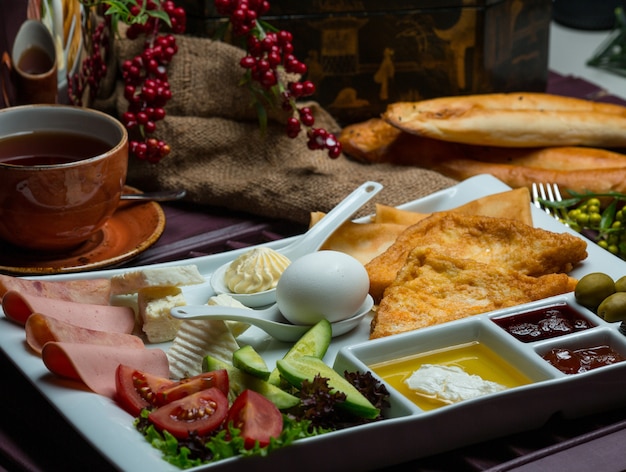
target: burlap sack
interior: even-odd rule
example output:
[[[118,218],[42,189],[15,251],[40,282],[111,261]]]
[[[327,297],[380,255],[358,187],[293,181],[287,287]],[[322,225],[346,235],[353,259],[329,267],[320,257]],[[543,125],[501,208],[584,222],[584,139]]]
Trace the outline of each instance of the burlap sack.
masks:
[[[173,97],[166,108],[168,114],[165,120],[157,124],[157,136],[171,145],[172,152],[158,164],[151,164],[132,158],[129,167],[128,183],[145,191],[184,188],[188,193],[187,199],[198,204],[218,206],[263,216],[285,219],[300,223],[308,223],[310,211],[327,211],[362,183],[369,180],[381,182],[385,188],[376,198],[377,202],[394,205],[409,201],[453,185],[454,181],[432,171],[381,164],[370,165],[355,162],[344,156],[332,161],[324,151],[312,151],[307,148],[304,132],[294,140],[286,136],[278,113],[272,118],[265,134],[261,133],[255,109],[251,105],[251,96],[245,87],[239,85],[242,75],[239,60],[245,52],[227,44],[206,39],[182,36],[177,38],[179,50],[168,71]],[[316,125],[338,134],[340,128],[332,117],[318,105],[312,104],[315,111]],[[119,63],[137,53],[138,41],[118,41],[116,49]],[[120,93],[123,86],[120,81],[115,97],[110,98],[118,114],[125,111],[126,104]],[[372,202],[360,214],[374,211]]]

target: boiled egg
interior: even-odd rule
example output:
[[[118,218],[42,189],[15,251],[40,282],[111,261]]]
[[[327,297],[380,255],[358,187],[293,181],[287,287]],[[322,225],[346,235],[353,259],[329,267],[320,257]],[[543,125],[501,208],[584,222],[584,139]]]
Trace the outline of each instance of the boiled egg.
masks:
[[[356,314],[366,298],[369,290],[369,277],[362,263],[351,256],[337,251],[318,251],[298,258],[287,267],[279,280],[276,289],[276,299],[278,307],[285,318],[293,324],[312,325],[324,318],[332,323],[349,318]]]

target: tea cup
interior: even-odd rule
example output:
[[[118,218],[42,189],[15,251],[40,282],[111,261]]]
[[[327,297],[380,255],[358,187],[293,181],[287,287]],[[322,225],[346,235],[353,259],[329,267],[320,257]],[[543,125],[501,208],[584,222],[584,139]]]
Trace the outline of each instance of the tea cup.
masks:
[[[37,20],[26,20],[21,26],[16,35],[10,56],[6,50],[2,56],[2,67],[9,72],[2,75],[2,87],[3,97],[6,105],[19,105],[41,103],[56,103],[58,94],[57,58],[55,42],[51,33],[43,23]],[[13,90],[13,100],[10,98]]]
[[[36,251],[57,252],[78,246],[99,232],[116,210],[125,183],[128,160],[128,135],[123,125],[112,116],[92,109],[53,104],[49,105],[40,104],[11,107],[0,110],[0,222],[0,239],[19,247]]]

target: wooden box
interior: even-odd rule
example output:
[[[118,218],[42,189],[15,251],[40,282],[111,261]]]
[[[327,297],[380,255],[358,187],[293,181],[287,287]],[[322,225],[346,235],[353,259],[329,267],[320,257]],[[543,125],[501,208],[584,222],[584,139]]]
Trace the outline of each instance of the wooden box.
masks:
[[[509,91],[544,91],[547,82],[549,34],[552,0],[344,0],[272,0],[270,14],[263,18],[275,27],[293,32],[296,57],[308,64],[308,76],[317,86],[316,99],[342,123],[361,121],[380,114],[390,102],[411,101],[440,96]],[[179,3],[187,9],[189,34],[211,37],[219,20],[211,0],[186,0]]]

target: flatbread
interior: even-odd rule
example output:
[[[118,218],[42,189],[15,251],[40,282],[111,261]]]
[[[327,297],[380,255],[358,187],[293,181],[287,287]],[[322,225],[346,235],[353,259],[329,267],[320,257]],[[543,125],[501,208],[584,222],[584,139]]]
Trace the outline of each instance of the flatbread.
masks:
[[[364,265],[383,252],[392,245],[398,236],[406,229],[406,225],[390,223],[371,223],[363,224],[351,222],[347,222],[338,229],[324,244],[320,249],[325,250],[333,250],[342,252],[352,256]]]
[[[486,196],[449,210],[456,213],[467,215],[477,215],[513,219],[529,225],[533,225],[530,194],[527,188],[516,189]],[[373,223],[394,223],[408,225],[416,223],[431,215],[398,209],[394,207],[377,204]]]

